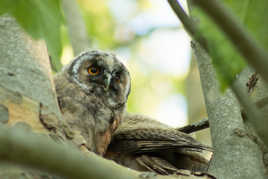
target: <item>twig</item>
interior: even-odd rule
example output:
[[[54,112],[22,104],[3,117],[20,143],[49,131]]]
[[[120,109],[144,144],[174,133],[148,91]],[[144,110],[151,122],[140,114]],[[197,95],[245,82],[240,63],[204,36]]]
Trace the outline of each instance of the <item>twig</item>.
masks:
[[[247,31],[231,12],[231,11],[224,6],[222,2],[215,0],[207,1],[209,0],[193,0],[193,2],[206,12],[214,21],[225,33],[226,37],[227,35],[233,44],[249,64],[253,66],[260,74],[267,83],[268,81],[268,55],[265,49],[261,47],[251,35]]]
[[[180,131],[188,134],[195,132],[200,131],[198,130],[202,130],[208,128],[209,128],[209,123],[208,119],[203,119],[195,123],[191,124],[188,125],[177,129]]]

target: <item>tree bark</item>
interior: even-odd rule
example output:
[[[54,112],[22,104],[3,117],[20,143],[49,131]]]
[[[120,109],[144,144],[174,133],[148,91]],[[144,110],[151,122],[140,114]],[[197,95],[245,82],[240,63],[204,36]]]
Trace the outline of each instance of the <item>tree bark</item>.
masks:
[[[205,98],[208,115],[210,126],[214,151],[213,157],[210,165],[209,172],[219,178],[232,178],[236,179],[255,178],[261,179],[267,178],[266,171],[263,160],[263,152],[251,136],[245,126],[242,117],[239,103],[230,89],[229,89],[222,93],[219,88],[219,83],[216,78],[215,70],[214,70],[210,59],[204,50],[203,50],[195,43],[194,50],[198,63],[203,90]],[[238,78],[239,81],[244,78]]]
[[[0,72],[0,79],[1,99],[0,103],[3,109],[6,108],[8,113],[9,118],[4,122],[11,126],[12,126],[22,122],[26,124],[34,130],[35,132],[48,133],[48,129],[43,126],[39,119],[39,112],[42,111],[42,115],[49,115],[61,120],[61,114],[58,107],[54,88],[52,78],[50,64],[45,43],[42,41],[37,41],[33,40],[26,34],[23,31],[18,25],[14,19],[6,15],[7,16],[1,16],[0,21],[0,57],[1,61]]]
[[[33,40],[26,34],[23,31],[18,25],[15,20],[7,15],[0,16],[0,59],[1,63],[0,70],[0,121],[8,126],[22,128],[38,133],[41,133],[47,135],[50,133],[48,128],[46,128],[40,120],[39,116],[47,116],[44,122],[55,122],[59,119],[61,119],[61,115],[57,103],[55,92],[53,85],[50,64],[45,43],[44,41],[37,41]],[[1,166],[3,167],[0,173],[0,178],[6,178],[23,176],[25,174],[20,169],[13,167],[8,168],[9,172],[5,171],[5,166]]]

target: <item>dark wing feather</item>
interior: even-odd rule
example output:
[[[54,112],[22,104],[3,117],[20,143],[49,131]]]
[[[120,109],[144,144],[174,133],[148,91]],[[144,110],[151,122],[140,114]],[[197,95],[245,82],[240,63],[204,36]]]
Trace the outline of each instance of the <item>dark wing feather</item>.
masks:
[[[127,167],[141,171],[152,171],[162,175],[173,174],[178,174],[182,175],[196,171],[206,172],[208,167],[208,160],[203,157],[200,152],[205,151],[211,151],[211,148],[200,143],[187,134],[181,132],[157,121],[138,115],[129,115],[127,114],[113,135],[111,143],[109,146],[105,157],[113,160]],[[188,170],[185,174],[184,170]]]
[[[158,157],[151,156],[145,155],[141,155],[141,156],[136,158],[137,162],[141,165],[146,168],[150,171],[158,173],[163,175],[174,174],[189,176],[190,176],[190,171],[181,169],[178,169],[174,166],[165,160],[162,159]]]
[[[120,151],[128,153],[134,153],[153,152],[157,152],[160,150],[174,149],[172,150],[188,149],[194,151],[199,151],[206,150],[211,151],[211,148],[200,143],[188,135],[171,128],[172,129],[144,129],[132,129],[116,132],[113,137],[111,144],[111,148],[114,148],[115,151],[119,150]],[[124,151],[121,151],[123,147]]]

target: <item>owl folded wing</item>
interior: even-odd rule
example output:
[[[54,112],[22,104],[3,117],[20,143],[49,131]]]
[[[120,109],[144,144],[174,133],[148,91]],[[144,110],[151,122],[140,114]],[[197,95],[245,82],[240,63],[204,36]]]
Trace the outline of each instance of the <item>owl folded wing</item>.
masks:
[[[187,174],[186,170],[192,172],[200,171],[202,172],[206,172],[208,167],[209,161],[200,153],[204,151],[211,151],[211,148],[200,143],[188,135],[171,128],[167,129],[159,128],[129,128],[127,129],[119,129],[114,135],[111,144],[109,145],[106,157],[112,159],[121,164],[134,169],[142,171],[153,171],[159,174],[167,175],[168,174]]]

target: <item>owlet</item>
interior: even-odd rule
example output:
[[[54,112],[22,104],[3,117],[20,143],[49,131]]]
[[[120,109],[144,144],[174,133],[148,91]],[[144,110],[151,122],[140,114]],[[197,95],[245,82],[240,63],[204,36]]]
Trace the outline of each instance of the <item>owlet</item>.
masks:
[[[77,57],[59,73],[55,76],[54,80],[59,104],[64,119],[68,124],[70,126],[73,133],[78,133],[85,140],[84,144],[88,150],[93,151],[98,154],[103,155],[111,139],[111,135],[117,127],[122,117],[130,90],[130,76],[128,71],[126,68],[118,59],[114,54],[95,50],[85,52]]]

